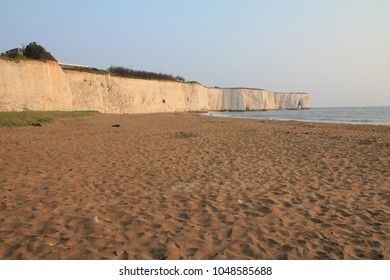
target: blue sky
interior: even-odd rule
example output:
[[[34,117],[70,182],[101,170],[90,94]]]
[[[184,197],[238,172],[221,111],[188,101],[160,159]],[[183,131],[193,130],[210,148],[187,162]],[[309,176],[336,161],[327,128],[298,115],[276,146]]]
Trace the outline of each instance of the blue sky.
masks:
[[[311,93],[312,107],[335,106],[390,106],[390,0],[330,0],[326,1],[248,0],[146,0],[74,1],[14,0],[1,3],[2,15],[0,19],[0,52],[34,41],[42,45],[61,62],[81,64],[105,69],[112,65],[129,67],[135,69],[160,72],[182,76],[188,80],[195,80],[207,86],[264,88],[273,91],[303,91]]]

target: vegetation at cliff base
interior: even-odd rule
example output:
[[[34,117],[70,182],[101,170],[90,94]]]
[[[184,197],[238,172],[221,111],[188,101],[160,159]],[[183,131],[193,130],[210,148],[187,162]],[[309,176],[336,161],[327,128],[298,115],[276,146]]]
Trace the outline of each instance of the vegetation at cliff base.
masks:
[[[27,126],[33,124],[54,123],[57,119],[66,118],[78,118],[93,115],[99,113],[95,111],[24,111],[22,112],[0,112],[0,127],[16,127]]]

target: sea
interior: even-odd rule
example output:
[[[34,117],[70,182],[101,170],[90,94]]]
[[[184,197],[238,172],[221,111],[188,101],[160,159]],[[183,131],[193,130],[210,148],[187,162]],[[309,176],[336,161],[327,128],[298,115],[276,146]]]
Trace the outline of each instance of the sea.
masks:
[[[282,120],[286,121],[289,120],[309,122],[339,123],[352,124],[388,125],[390,125],[390,106],[384,106],[380,107],[324,107],[312,108],[308,110],[282,110],[268,111],[232,112],[228,111],[224,112],[210,112],[206,114],[210,116],[233,118],[255,119],[264,120]]]

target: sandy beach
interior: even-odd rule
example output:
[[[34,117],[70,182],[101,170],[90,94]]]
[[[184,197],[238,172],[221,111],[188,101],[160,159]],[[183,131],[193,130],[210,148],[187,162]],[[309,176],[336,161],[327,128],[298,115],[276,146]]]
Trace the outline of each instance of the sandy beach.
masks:
[[[62,120],[54,124],[46,124],[40,127],[0,128],[0,259],[270,259],[390,259],[390,126],[328,124],[230,119],[216,118],[188,113],[113,115],[100,114],[75,120]]]

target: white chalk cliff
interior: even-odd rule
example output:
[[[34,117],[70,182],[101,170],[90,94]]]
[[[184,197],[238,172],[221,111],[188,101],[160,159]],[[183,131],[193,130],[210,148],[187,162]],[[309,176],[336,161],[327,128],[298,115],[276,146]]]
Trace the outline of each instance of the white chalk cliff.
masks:
[[[148,80],[118,77],[106,74],[98,74],[69,70],[63,70],[56,62],[45,62],[29,60],[13,61],[0,59],[0,111],[15,111],[32,110],[36,111],[55,110],[94,110],[104,113],[142,113],[194,111],[251,110],[310,109],[310,98],[308,93],[277,93],[259,89],[235,88],[209,88],[196,83],[188,83],[169,81]]]

